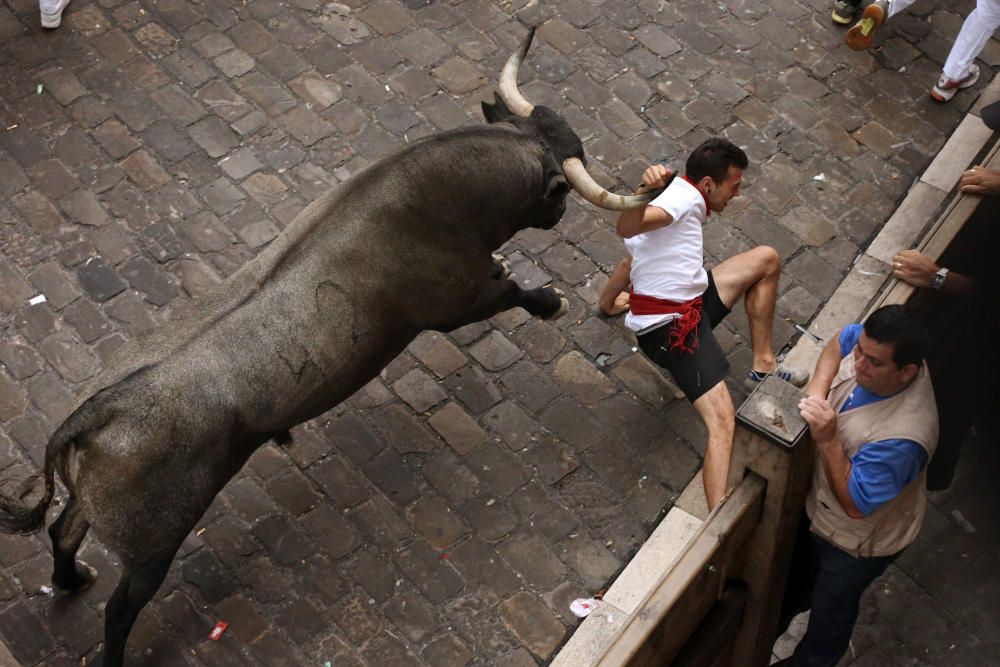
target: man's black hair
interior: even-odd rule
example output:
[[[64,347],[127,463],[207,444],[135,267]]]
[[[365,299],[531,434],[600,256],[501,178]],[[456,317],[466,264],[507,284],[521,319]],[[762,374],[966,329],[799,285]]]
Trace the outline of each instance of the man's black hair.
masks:
[[[870,315],[864,324],[864,332],[870,338],[881,344],[893,344],[893,361],[898,369],[910,364],[920,365],[926,357],[930,344],[930,338],[927,328],[914,312],[902,305],[890,305],[880,308]]]
[[[744,151],[728,140],[720,137],[715,137],[707,140],[694,149],[687,160],[685,169],[687,177],[692,181],[696,182],[705,176],[709,176],[717,183],[721,183],[725,180],[730,166],[746,169],[749,163],[748,158]]]

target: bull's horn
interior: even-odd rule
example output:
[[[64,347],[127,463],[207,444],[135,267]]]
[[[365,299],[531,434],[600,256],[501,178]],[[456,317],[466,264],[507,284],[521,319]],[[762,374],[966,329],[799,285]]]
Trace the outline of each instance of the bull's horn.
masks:
[[[584,199],[601,208],[617,211],[623,211],[641,207],[647,204],[654,199],[658,192],[651,192],[638,195],[618,195],[610,192],[599,185],[587,171],[581,160],[577,158],[566,158],[563,163],[563,173],[570,184]]]
[[[536,28],[532,27],[519,50],[512,54],[505,65],[501,73],[499,83],[499,95],[510,111],[519,116],[527,117],[531,115],[534,106],[522,96],[517,86],[517,80],[519,68],[527,53]]]

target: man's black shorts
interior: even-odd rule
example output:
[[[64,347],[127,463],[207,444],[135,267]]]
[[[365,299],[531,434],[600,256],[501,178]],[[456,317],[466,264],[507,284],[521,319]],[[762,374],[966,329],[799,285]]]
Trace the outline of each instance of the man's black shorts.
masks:
[[[655,363],[669,371],[674,380],[692,403],[706,392],[725,379],[729,370],[729,363],[712,331],[730,312],[719,296],[712,273],[708,271],[708,287],[703,294],[702,316],[697,329],[689,334],[684,344],[690,347],[697,333],[697,344],[692,352],[685,352],[678,349],[669,349],[669,336],[675,325],[675,321],[638,336],[639,348]]]

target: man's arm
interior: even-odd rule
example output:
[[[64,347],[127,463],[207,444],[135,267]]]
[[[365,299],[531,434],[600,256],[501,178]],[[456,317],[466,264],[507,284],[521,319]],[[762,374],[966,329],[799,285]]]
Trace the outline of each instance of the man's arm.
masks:
[[[893,257],[893,276],[898,279],[916,287],[928,288],[932,285],[935,275],[941,267],[931,258],[916,250],[902,250]],[[941,289],[943,293],[958,296],[973,296],[979,291],[979,283],[974,279],[961,273],[950,271]]]
[[[829,393],[833,380],[837,374],[842,356],[840,352],[840,330],[836,335],[832,336],[824,348],[819,358],[809,383],[805,388],[805,392],[810,396],[826,399]]]
[[[844,511],[849,517],[857,519],[865,516],[855,503],[849,489],[849,482],[853,466],[845,453],[836,430],[836,414],[831,405],[825,398],[810,396],[801,400],[799,404],[800,413],[810,426],[810,431],[816,444],[825,475],[836,498]]]
[[[616,227],[618,234],[624,238],[629,238],[650,231],[667,226],[673,222],[672,216],[664,210],[655,206],[647,206],[625,211],[619,217]],[[641,194],[653,189],[664,187],[673,173],[670,169],[661,164],[655,164],[645,170],[642,177],[643,185],[636,189],[636,194]]]
[[[618,265],[600,294],[598,301],[598,305],[601,311],[608,316],[612,316],[628,310],[628,289],[630,284],[631,256],[626,256]]]

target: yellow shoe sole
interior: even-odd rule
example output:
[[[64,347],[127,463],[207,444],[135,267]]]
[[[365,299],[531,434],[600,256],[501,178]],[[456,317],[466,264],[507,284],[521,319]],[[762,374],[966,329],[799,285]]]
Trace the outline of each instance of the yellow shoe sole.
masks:
[[[864,11],[861,18],[848,32],[845,37],[845,42],[851,49],[859,51],[869,48],[876,33],[885,23],[885,14],[881,7],[874,5],[869,5]]]
[[[841,25],[849,25],[853,19],[853,17],[845,17],[840,15],[834,10],[831,14],[831,18],[834,23]]]

